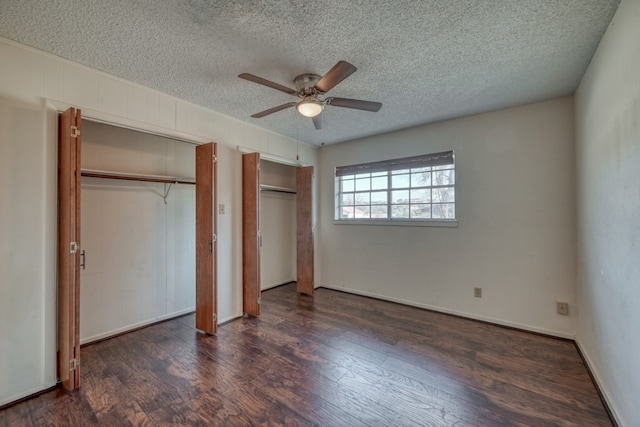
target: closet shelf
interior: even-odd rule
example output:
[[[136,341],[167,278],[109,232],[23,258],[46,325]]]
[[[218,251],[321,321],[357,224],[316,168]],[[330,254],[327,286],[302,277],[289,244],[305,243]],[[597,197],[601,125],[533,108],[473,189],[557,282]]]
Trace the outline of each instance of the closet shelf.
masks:
[[[276,186],[272,185],[262,184],[260,186],[260,190],[263,191],[281,192],[282,193],[296,194],[296,189],[292,188]]]
[[[81,176],[90,177],[112,179],[126,180],[163,183],[168,184],[195,184],[196,182],[194,178],[180,177],[156,175],[136,174],[130,173],[106,171],[89,169],[81,169]]]

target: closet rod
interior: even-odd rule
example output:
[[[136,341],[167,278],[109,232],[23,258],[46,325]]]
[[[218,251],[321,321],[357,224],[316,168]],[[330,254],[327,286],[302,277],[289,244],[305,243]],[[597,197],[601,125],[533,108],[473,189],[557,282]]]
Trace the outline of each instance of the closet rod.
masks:
[[[260,186],[260,191],[265,191],[278,192],[292,194],[296,194],[296,190],[292,188],[282,187],[270,185],[262,184]]]
[[[115,172],[87,169],[81,169],[81,176],[99,178],[126,180],[149,182],[176,184],[195,184],[195,179],[183,177],[178,177],[155,175],[134,174],[130,173]]]

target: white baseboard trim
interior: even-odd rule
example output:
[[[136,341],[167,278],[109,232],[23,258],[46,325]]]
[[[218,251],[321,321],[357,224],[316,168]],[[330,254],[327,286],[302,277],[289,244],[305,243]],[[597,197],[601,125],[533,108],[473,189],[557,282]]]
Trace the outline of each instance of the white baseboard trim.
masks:
[[[18,393],[12,395],[4,398],[0,400],[0,407],[11,404],[12,403],[39,393],[46,390],[56,386],[57,380],[52,382],[46,382],[37,387]]]
[[[105,332],[81,339],[80,344],[82,345],[114,336],[122,333],[140,328],[148,325],[191,313],[195,311],[195,307],[185,309],[170,313],[140,322]]]
[[[595,382],[601,396],[608,408],[610,415],[618,426],[623,426],[625,425],[618,414],[619,412],[604,381],[603,381],[599,372],[596,368],[584,346],[582,344],[579,336],[576,336],[574,341],[591,374],[592,377]]]
[[[224,318],[220,318],[218,321],[218,325],[222,325],[238,318],[243,317],[243,313],[239,313],[241,314],[233,314]]]
[[[263,291],[276,287],[287,284],[293,282],[297,281],[296,280],[295,278],[287,280],[279,282],[277,282],[272,284],[264,285],[262,288],[261,286],[261,291]]]
[[[522,330],[551,336],[561,338],[575,340],[575,335],[563,332],[551,330],[490,317],[466,312],[459,311],[437,306],[401,299],[364,291],[356,290],[339,286],[326,284],[321,284],[319,287],[330,289],[363,296],[370,297],[382,300],[434,311],[486,322]]]

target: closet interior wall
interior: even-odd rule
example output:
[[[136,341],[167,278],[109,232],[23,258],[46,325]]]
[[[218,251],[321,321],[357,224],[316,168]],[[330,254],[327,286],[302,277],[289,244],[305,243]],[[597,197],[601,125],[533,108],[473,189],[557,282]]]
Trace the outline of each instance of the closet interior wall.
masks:
[[[266,289],[296,280],[296,194],[278,191],[273,191],[263,188],[260,193],[260,229],[262,237],[262,245],[260,255],[261,281],[261,290]],[[295,192],[296,184],[296,167],[260,159],[260,185],[264,185],[290,189]]]
[[[158,183],[87,177],[82,176],[81,223],[82,249],[86,252],[85,269],[81,271],[81,305],[80,326],[81,342],[86,343],[157,321],[193,311],[195,306],[195,185]],[[83,124],[82,168],[114,172],[195,178],[195,145],[181,141],[85,120]]]

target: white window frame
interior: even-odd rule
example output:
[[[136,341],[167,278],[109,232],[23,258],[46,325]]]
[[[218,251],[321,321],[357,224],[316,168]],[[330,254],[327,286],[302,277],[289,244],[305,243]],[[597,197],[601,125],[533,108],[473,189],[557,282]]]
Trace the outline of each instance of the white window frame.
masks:
[[[335,167],[334,224],[399,225],[420,226],[457,227],[455,192],[456,194],[455,157],[453,151],[442,152],[376,162]],[[438,174],[440,178],[448,177],[448,182],[434,183],[432,180],[437,172],[446,170],[451,172]],[[440,206],[440,213],[450,217],[432,218],[434,206]],[[449,198],[445,201],[432,199],[435,191]],[[355,216],[359,205],[368,217],[363,218]],[[380,198],[379,203],[372,202],[371,197],[377,193]],[[350,207],[354,216],[345,217],[344,213]],[[428,192],[428,201],[417,197],[421,194],[424,195]],[[383,217],[372,218],[375,209]],[[406,196],[406,199],[398,199],[394,202],[394,196]],[[352,203],[342,203],[351,196]],[[420,174],[426,182],[419,183]],[[357,195],[361,196],[360,202],[357,201]],[[441,189],[450,189],[453,191],[441,191]],[[364,184],[358,189],[358,183]],[[405,217],[395,216],[399,213]],[[400,184],[401,179],[404,183]]]

